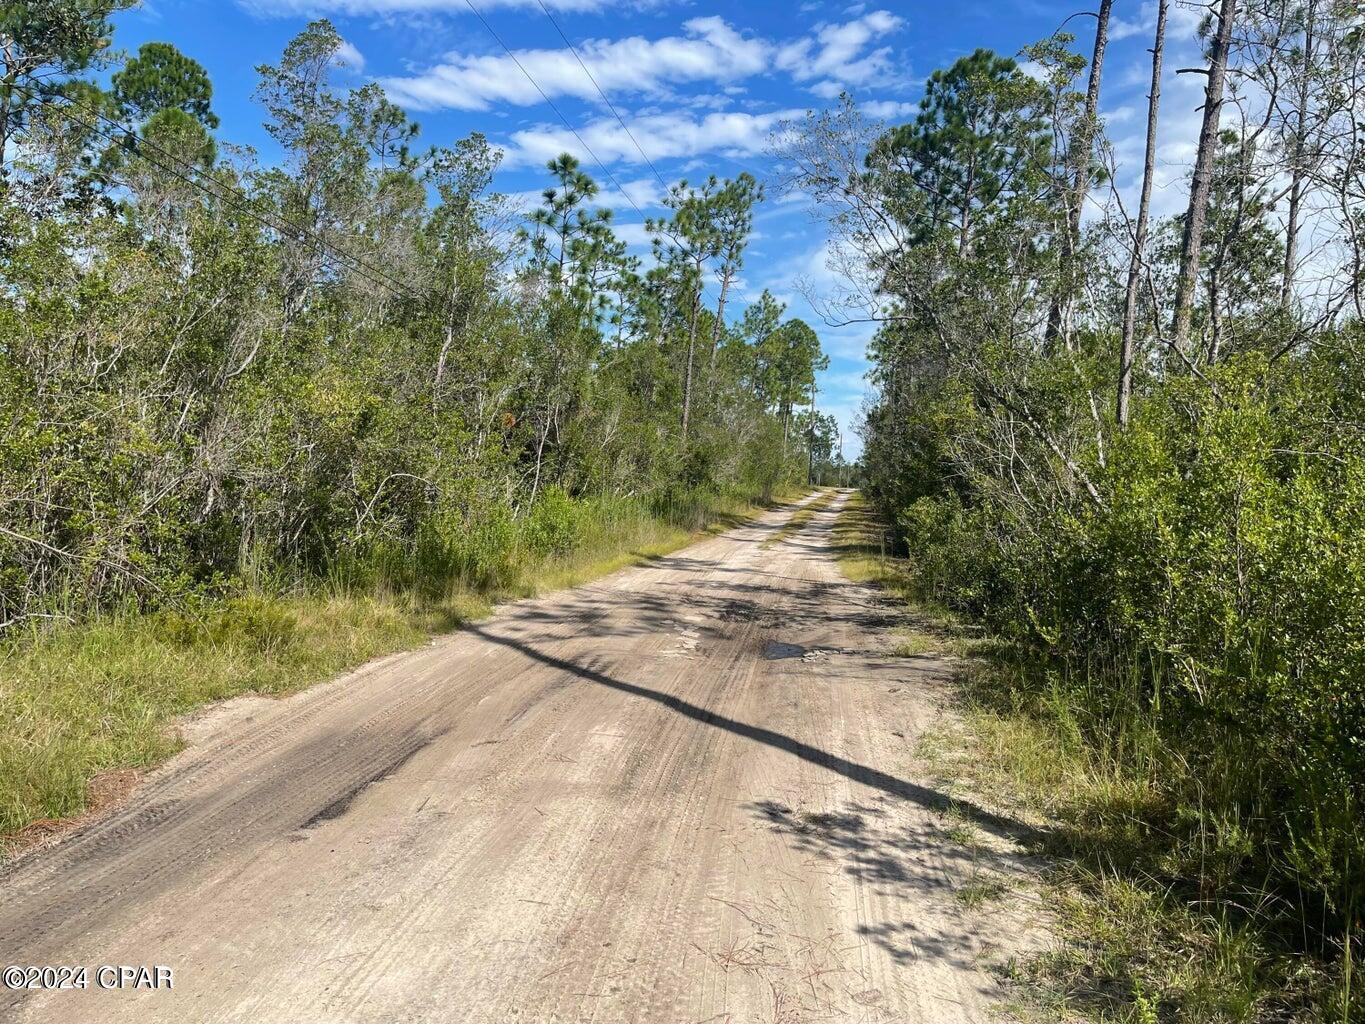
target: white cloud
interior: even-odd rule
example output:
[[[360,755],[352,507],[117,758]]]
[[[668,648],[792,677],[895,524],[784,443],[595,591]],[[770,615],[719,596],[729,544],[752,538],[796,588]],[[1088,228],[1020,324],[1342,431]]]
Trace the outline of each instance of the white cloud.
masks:
[[[630,248],[638,250],[647,250],[651,248],[653,239],[643,223],[633,222],[629,223],[613,223],[612,228],[614,233],[620,240],[625,241]]]
[[[1150,12],[1145,4],[1138,17],[1130,21],[1119,18],[1112,18],[1109,24],[1108,33],[1109,42],[1116,42],[1151,31],[1154,26],[1154,19],[1149,17]]]
[[[818,97],[829,100],[836,98],[844,91],[843,85],[836,81],[828,79],[816,83],[815,85],[809,87],[809,91]]]
[[[889,121],[906,118],[918,110],[918,103],[887,100],[875,100],[859,104],[859,109],[867,116],[874,119]]]
[[[888,82],[894,79],[890,47],[881,47],[865,53],[865,48],[875,40],[895,32],[904,24],[902,19],[888,11],[878,10],[844,23],[823,25],[817,29],[815,37],[795,40],[779,47],[775,64],[799,81],[819,80],[811,88],[818,95],[831,98],[850,85]]]
[[[343,39],[335,55],[335,61],[337,65],[355,72],[363,70],[365,63],[365,59],[362,53],[350,42]]]
[[[1155,27],[1157,8],[1156,0],[1144,0],[1136,16],[1131,21],[1120,17],[1112,17],[1109,23],[1108,38],[1111,43],[1118,42],[1131,37],[1152,34]],[[1177,36],[1195,32],[1202,18],[1200,4],[1174,4],[1168,12],[1168,32]]]
[[[636,36],[615,40],[588,40],[577,47],[591,79],[569,48],[516,51],[516,61],[505,54],[487,55],[449,54],[446,61],[416,76],[381,78],[381,83],[396,102],[421,109],[454,108],[480,111],[495,103],[530,105],[542,102],[541,90],[551,97],[566,95],[595,100],[598,86],[607,93],[663,93],[669,85],[700,81],[728,82],[761,73],[766,67],[767,43],[739,34],[719,17],[689,19],[683,26],[684,35],[651,40]]]
[[[1101,111],[1101,117],[1108,128],[1133,122],[1138,115],[1139,111],[1137,105],[1132,103],[1127,103],[1105,111]]]
[[[627,120],[630,133],[653,161],[715,153],[735,157],[748,157],[765,150],[769,134],[779,121],[801,115],[801,110],[782,110],[759,115],[737,112],[717,112],[698,118],[687,112],[669,112]],[[563,152],[573,153],[589,167],[594,161],[575,136],[567,129],[545,125],[513,132],[507,145],[505,165],[511,167],[543,163]],[[599,159],[608,164],[620,161],[640,165],[645,161],[632,139],[613,117],[595,121],[579,129],[578,133]]]
[[[709,81],[732,93],[739,81],[779,70],[810,86],[818,95],[833,96],[847,86],[891,81],[890,48],[867,49],[873,41],[900,28],[902,20],[883,10],[844,23],[821,26],[813,36],[781,43],[736,30],[719,16],[692,18],[683,24],[683,34],[653,39],[635,36],[612,40],[591,38],[576,47],[588,72],[570,49],[526,49],[510,55],[453,52],[432,68],[413,75],[382,78],[381,83],[394,100],[412,108],[484,110],[499,103],[527,106],[542,103],[542,94],[596,100],[599,85],[605,93],[669,96],[672,86]],[[316,0],[336,4],[355,3],[361,0]]]

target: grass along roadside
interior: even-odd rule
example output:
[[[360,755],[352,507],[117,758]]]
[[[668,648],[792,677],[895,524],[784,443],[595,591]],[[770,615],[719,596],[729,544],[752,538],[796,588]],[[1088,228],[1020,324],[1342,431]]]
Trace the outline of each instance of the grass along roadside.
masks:
[[[1016,1016],[1029,1021],[1089,1020],[1133,1024],[1245,1024],[1286,1021],[1345,1024],[1362,1021],[1360,986],[1348,957],[1344,973],[1300,953],[1284,933],[1289,915],[1250,885],[1236,901],[1217,896],[1208,879],[1218,871],[1217,850],[1182,850],[1153,836],[1153,825],[1171,814],[1200,814],[1201,807],[1168,807],[1162,755],[1142,748],[1155,741],[1136,724],[1097,743],[1060,685],[1053,690],[1023,683],[1020,673],[1034,670],[1002,643],[979,635],[951,615],[918,602],[911,564],[892,554],[890,533],[875,512],[855,494],[836,524],[835,535],[842,568],[849,578],[878,585],[907,603],[906,639],[897,653],[947,652],[962,658],[957,687],[957,723],[925,737],[916,751],[949,788],[969,789],[1039,825],[1039,851],[1049,855],[1048,900],[1060,930],[1057,947],[1012,965]]]
[[[574,543],[562,552],[520,561],[513,579],[493,590],[452,582],[436,595],[374,587],[323,585],[291,596],[253,593],[145,614],[108,614],[85,622],[9,639],[0,647],[0,854],[14,851],[63,828],[71,818],[114,800],[134,784],[138,772],[165,760],[183,745],[173,726],[176,718],[206,704],[244,694],[278,696],[294,692],[383,655],[416,647],[431,636],[490,613],[494,602],[568,587],[679,549],[707,532],[715,534],[764,510],[744,501],[728,500],[687,519],[691,530],[646,514],[597,520],[589,513],[577,524]]]
[[[905,604],[905,622],[894,630],[896,642],[891,651],[894,656],[909,657],[925,654],[943,654],[967,658],[988,649],[993,645],[942,609],[928,606],[916,599],[913,580],[905,560],[894,555],[892,532],[858,492],[854,492],[846,503],[835,524],[833,535],[836,554],[843,574],[853,582],[870,583],[892,594]]]

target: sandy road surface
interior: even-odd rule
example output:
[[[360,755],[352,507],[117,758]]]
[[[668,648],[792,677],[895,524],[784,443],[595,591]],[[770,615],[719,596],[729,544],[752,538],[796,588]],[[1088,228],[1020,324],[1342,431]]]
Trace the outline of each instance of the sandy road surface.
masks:
[[[164,964],[175,970],[172,991],[0,993],[0,1019],[41,1022],[639,1022],[643,1023],[852,1021],[933,1024],[987,1020],[997,992],[986,965],[1031,936],[1021,896],[970,911],[958,894],[983,868],[1017,863],[946,839],[941,794],[915,773],[914,738],[935,720],[943,662],[884,655],[890,608],[840,575],[828,546],[836,510],[820,512],[797,534],[767,546],[791,511],[779,510],[752,524],[588,586],[509,606],[481,624],[284,701],[252,700],[141,788],[128,806],[56,847],[27,856],[0,877],[0,964]],[[981,835],[1008,833],[1010,823],[981,815]]]

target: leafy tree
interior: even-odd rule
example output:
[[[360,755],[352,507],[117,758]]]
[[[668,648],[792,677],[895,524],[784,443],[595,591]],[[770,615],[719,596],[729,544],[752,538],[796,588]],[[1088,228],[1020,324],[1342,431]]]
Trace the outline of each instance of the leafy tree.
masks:
[[[769,396],[783,425],[784,445],[789,439],[794,406],[811,402],[816,381],[815,374],[828,368],[828,356],[822,354],[818,336],[812,328],[802,320],[795,318],[786,321],[766,336],[759,345],[765,370],[764,393]]]
[[[124,115],[141,123],[166,110],[178,110],[198,120],[206,129],[218,128],[219,120],[211,110],[212,88],[207,72],[199,63],[183,54],[170,43],[153,42],[144,44],[122,69],[110,76],[112,92]]]
[[[55,95],[66,78],[102,65],[111,37],[110,14],[131,7],[136,0],[8,0],[0,4],[0,164],[6,159],[12,134],[23,129],[34,106]]]
[[[395,240],[386,230],[422,200],[408,146],[417,129],[373,84],[341,96],[328,84],[343,43],[331,22],[313,21],[286,46],[279,66],[260,65],[256,96],[269,114],[266,129],[286,153],[286,165],[261,172],[258,183],[284,221],[304,229],[282,236],[285,316],[292,320],[300,315],[328,273],[353,273],[387,293],[384,270],[376,270],[375,260],[329,260],[327,245],[338,246],[349,252],[384,248]]]
[[[684,447],[688,440],[692,407],[695,354],[704,283],[704,267],[718,254],[721,243],[712,218],[715,200],[722,188],[714,175],[699,189],[689,187],[685,180],[672,187],[663,204],[674,212],[670,220],[648,220],[647,227],[653,235],[654,253],[674,291],[674,307],[683,311],[686,327],[682,377],[681,433]]]
[[[1285,980],[1313,955],[1326,982],[1312,993],[1278,982],[1273,997],[1303,1019],[1356,1019],[1363,1008],[1352,981],[1365,888],[1365,851],[1357,821],[1365,803],[1358,600],[1365,569],[1356,536],[1365,468],[1359,381],[1363,368],[1361,126],[1345,110],[1365,97],[1358,7],[1308,0],[1217,0],[1199,28],[1209,52],[1207,85],[1187,212],[1156,224],[1149,243],[1168,4],[1156,11],[1145,160],[1136,210],[1122,192],[1090,187],[1127,173],[1099,123],[1098,37],[1087,96],[1073,86],[1085,63],[1060,34],[1024,50],[1037,81],[1023,83],[1008,62],[978,54],[931,76],[918,118],[888,131],[862,117],[851,100],[787,126],[780,139],[792,179],[825,212],[847,289],[827,306],[832,316],[878,324],[870,349],[875,394],[862,425],[865,488],[911,556],[904,570],[922,596],[980,620],[1017,652],[1007,706],[1066,708],[1055,721],[1113,776],[1140,780],[1146,809],[1108,807],[1126,820],[1122,876],[1160,903],[1215,905],[1263,946],[1259,965]],[[1077,236],[1074,197],[1088,192],[1100,214]],[[1241,893],[1256,889],[1257,911],[1238,910]],[[1143,752],[1124,746],[1140,731]]]
[[[770,360],[776,355],[774,346],[767,344],[768,340],[779,328],[786,306],[775,299],[766,288],[757,301],[745,309],[739,328],[740,333],[749,344],[753,357],[752,377],[755,389],[765,408],[772,406],[775,402],[774,388],[777,383],[772,373]]]
[[[160,173],[159,186],[172,187],[170,179],[187,170],[213,167],[218,152],[211,133],[220,122],[211,109],[212,87],[204,67],[167,43],[147,43],[122,69],[111,76],[111,100],[119,118],[140,124],[140,138],[151,159],[170,166]],[[105,166],[113,170],[125,162],[118,146],[111,145],[104,159]]]
[[[519,558],[554,554],[576,540],[583,508],[667,514],[687,523],[719,492],[768,495],[805,475],[794,444],[782,445],[821,361],[814,332],[789,323],[779,345],[782,308],[766,295],[741,329],[702,297],[712,272],[726,292],[740,269],[761,190],[750,176],[672,190],[670,218],[655,225],[660,261],[649,267],[631,253],[595,200],[598,187],[570,156],[551,161],[546,203],[517,232],[518,211],[490,189],[501,155],[480,135],[421,151],[416,126],[374,83],[347,90],[331,80],[341,39],[329,22],[315,21],[287,45],[279,61],[261,66],[257,94],[283,158],[274,166],[215,164],[212,187],[185,171],[214,163],[207,76],[168,48],[145,48],[109,93],[70,76],[51,87],[115,117],[139,119],[138,138],[112,151],[62,103],[35,109],[0,199],[0,335],[0,624],[51,614],[65,594],[82,593],[87,609],[221,596],[247,577],[301,586],[325,573],[442,593],[454,578],[492,587],[509,583]]]
[[[751,175],[745,172],[732,181],[727,181],[714,197],[712,215],[716,236],[716,252],[719,263],[716,273],[720,283],[709,362],[713,373],[723,325],[727,299],[734,280],[743,265],[743,254],[752,230],[754,205],[763,200],[763,189]]]
[[[548,162],[547,168],[558,184],[543,191],[543,206],[531,212],[530,221],[535,231],[530,236],[532,270],[544,276],[552,289],[566,295],[584,286],[583,261],[593,247],[593,230],[609,224],[611,211],[603,208],[592,210],[587,205],[598,195],[599,187],[589,174],[582,171],[578,160],[567,152]]]
[[[948,226],[956,230],[959,254],[966,255],[974,229],[997,214],[1008,195],[1029,185],[1029,174],[1047,160],[1047,137],[1036,109],[1040,88],[1012,60],[980,48],[947,69],[932,72],[916,120],[888,131],[873,147],[867,158],[869,172],[886,178],[885,191],[894,198],[890,206],[891,214],[910,226],[910,239],[924,240]]]

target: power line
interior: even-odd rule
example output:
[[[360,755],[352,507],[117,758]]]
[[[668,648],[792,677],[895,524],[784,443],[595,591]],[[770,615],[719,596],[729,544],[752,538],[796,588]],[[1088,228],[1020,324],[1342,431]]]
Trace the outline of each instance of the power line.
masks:
[[[572,42],[567,36],[544,2],[544,0],[537,0],[538,5],[575,58],[596,91],[666,192],[670,187],[597,81]],[[702,283],[703,293],[707,288],[707,282],[703,278]]]
[[[543,0],[536,0],[540,7],[561,38],[568,47],[592,84],[639,153],[664,188],[669,189],[668,184],[659,172],[595,78],[575,47],[553,16]]]
[[[646,215],[615,177],[604,162],[600,159],[583,137],[576,129],[516,56],[471,0],[464,0],[465,4],[475,15],[489,33],[541,96],[546,103],[580,144],[615,187],[642,218],[649,220]],[[627,127],[626,134],[630,137],[646,160],[667,191],[668,186],[635,140]],[[707,283],[704,277],[700,283],[703,294],[707,289]],[[679,244],[677,238],[670,233],[666,232],[675,244]],[[621,122],[623,129],[625,125],[618,113],[617,120]],[[590,80],[592,79],[591,73],[584,67]],[[568,42],[562,31],[560,31],[561,38]],[[598,86],[598,92],[606,99],[605,95]],[[597,84],[594,79],[593,83],[596,88]],[[611,107],[609,99],[606,104]],[[578,63],[583,64],[580,57]],[[542,10],[546,9],[542,3]],[[569,49],[573,49],[571,42]]]
[[[415,299],[424,299],[422,295],[368,262],[327,241],[305,226],[261,211],[252,197],[242,190],[193,165],[149,140],[137,136],[134,130],[101,112],[66,96],[60,97],[65,103],[59,103],[16,83],[10,83],[19,91],[42,104],[67,111],[69,116],[88,130],[140,159],[219,200],[230,201],[254,220],[284,235],[295,233],[311,240],[324,252],[343,262],[345,268],[377,286],[391,289]],[[71,112],[74,108],[84,110],[117,129],[119,134],[113,134],[94,123]],[[150,157],[143,149],[150,149],[198,176],[191,177]],[[208,178],[220,191],[214,191],[197,178]]]
[[[596,154],[583,137],[573,126],[553,101],[502,39],[471,0],[464,0],[465,4],[475,15],[485,28],[564,124],[616,188],[641,217],[645,217],[644,212],[629,194],[620,184],[605,164]]]

